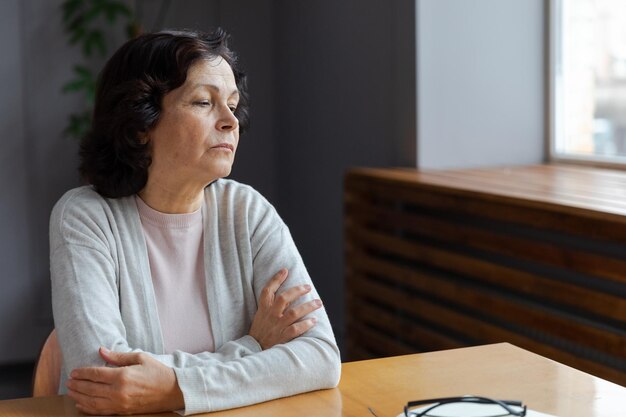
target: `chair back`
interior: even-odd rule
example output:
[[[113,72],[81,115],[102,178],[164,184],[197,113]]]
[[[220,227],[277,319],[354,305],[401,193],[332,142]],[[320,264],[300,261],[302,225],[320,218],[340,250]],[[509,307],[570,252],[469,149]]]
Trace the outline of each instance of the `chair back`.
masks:
[[[56,330],[53,329],[45,342],[41,351],[35,368],[33,382],[33,397],[49,396],[58,395],[62,362],[62,356],[57,337]]]

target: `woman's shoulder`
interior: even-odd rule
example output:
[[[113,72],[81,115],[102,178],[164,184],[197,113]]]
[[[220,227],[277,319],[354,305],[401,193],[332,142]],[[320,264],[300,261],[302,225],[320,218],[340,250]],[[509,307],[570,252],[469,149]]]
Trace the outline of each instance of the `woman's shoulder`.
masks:
[[[53,209],[53,216],[57,216],[64,217],[70,213],[90,207],[95,207],[102,206],[104,204],[104,198],[95,191],[92,186],[83,186],[75,188],[69,190],[58,200]]]
[[[206,190],[207,193],[213,193],[218,201],[229,204],[232,204],[240,207],[243,206],[250,208],[258,207],[259,208],[273,209],[273,207],[269,201],[259,192],[251,186],[231,179],[219,179],[210,185]]]
[[[53,212],[57,212],[61,216],[65,215],[69,212],[88,210],[89,211],[103,207],[108,205],[107,199],[96,192],[92,185],[86,185],[68,190],[57,202],[54,207]]]
[[[75,188],[68,191],[61,197],[55,205],[51,213],[50,224],[51,227],[67,225],[69,223],[85,223],[96,224],[110,221],[108,214],[111,210],[111,206],[121,203],[120,199],[109,199],[102,196],[96,192],[93,186],[88,185]]]
[[[127,224],[132,221],[131,210],[136,208],[134,197],[108,198],[102,196],[91,186],[82,186],[67,191],[58,201],[52,211],[50,218],[50,246],[54,248],[67,243],[71,243],[98,248],[104,251],[110,250],[113,230],[128,228]]]
[[[280,219],[273,205],[260,193],[251,186],[229,179],[219,179],[206,188],[206,195],[209,200],[213,200],[220,208],[221,214],[231,213],[225,218],[234,218],[237,222],[245,220],[248,225],[257,225],[261,222],[264,223],[268,222],[273,223],[281,220]]]
[[[57,203],[62,205],[71,202],[86,202],[104,200],[104,198],[96,192],[93,186],[89,185],[84,185],[69,190],[64,193]]]

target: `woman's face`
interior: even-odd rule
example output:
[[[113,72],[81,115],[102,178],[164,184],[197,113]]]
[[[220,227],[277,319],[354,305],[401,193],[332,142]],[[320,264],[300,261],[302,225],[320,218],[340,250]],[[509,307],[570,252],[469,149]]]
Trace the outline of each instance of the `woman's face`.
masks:
[[[159,120],[154,128],[148,132],[147,137],[151,147],[152,162],[148,172],[150,179],[158,178],[180,187],[204,187],[214,180],[230,174],[239,138],[239,125],[234,113],[239,101],[239,96],[233,72],[228,63],[220,57],[210,60],[200,60],[189,68],[185,83],[180,87],[166,94],[162,101],[162,111]]]

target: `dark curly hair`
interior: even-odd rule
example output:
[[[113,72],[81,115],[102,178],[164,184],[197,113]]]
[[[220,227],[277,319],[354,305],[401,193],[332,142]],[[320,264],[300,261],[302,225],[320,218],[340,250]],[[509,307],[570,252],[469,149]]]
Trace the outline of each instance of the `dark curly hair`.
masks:
[[[160,117],[162,100],[165,94],[179,87],[185,82],[189,68],[199,60],[221,57],[232,67],[240,98],[235,114],[239,122],[240,135],[247,129],[249,121],[249,103],[245,74],[238,69],[236,55],[228,46],[228,36],[221,28],[211,33],[203,33],[195,31],[167,31],[143,34],[125,43],[108,61],[99,76],[91,129],[81,142],[79,171],[83,180],[92,185],[99,194],[112,199],[136,194],[146,185],[151,159],[149,145],[142,142],[141,135],[155,126]]]

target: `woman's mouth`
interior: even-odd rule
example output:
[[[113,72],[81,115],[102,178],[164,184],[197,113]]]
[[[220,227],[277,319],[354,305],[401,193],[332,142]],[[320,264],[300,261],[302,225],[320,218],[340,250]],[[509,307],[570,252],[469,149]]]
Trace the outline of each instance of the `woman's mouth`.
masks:
[[[226,143],[222,143],[212,147],[212,149],[224,149],[229,150],[232,152],[234,152],[234,147],[232,144]]]

